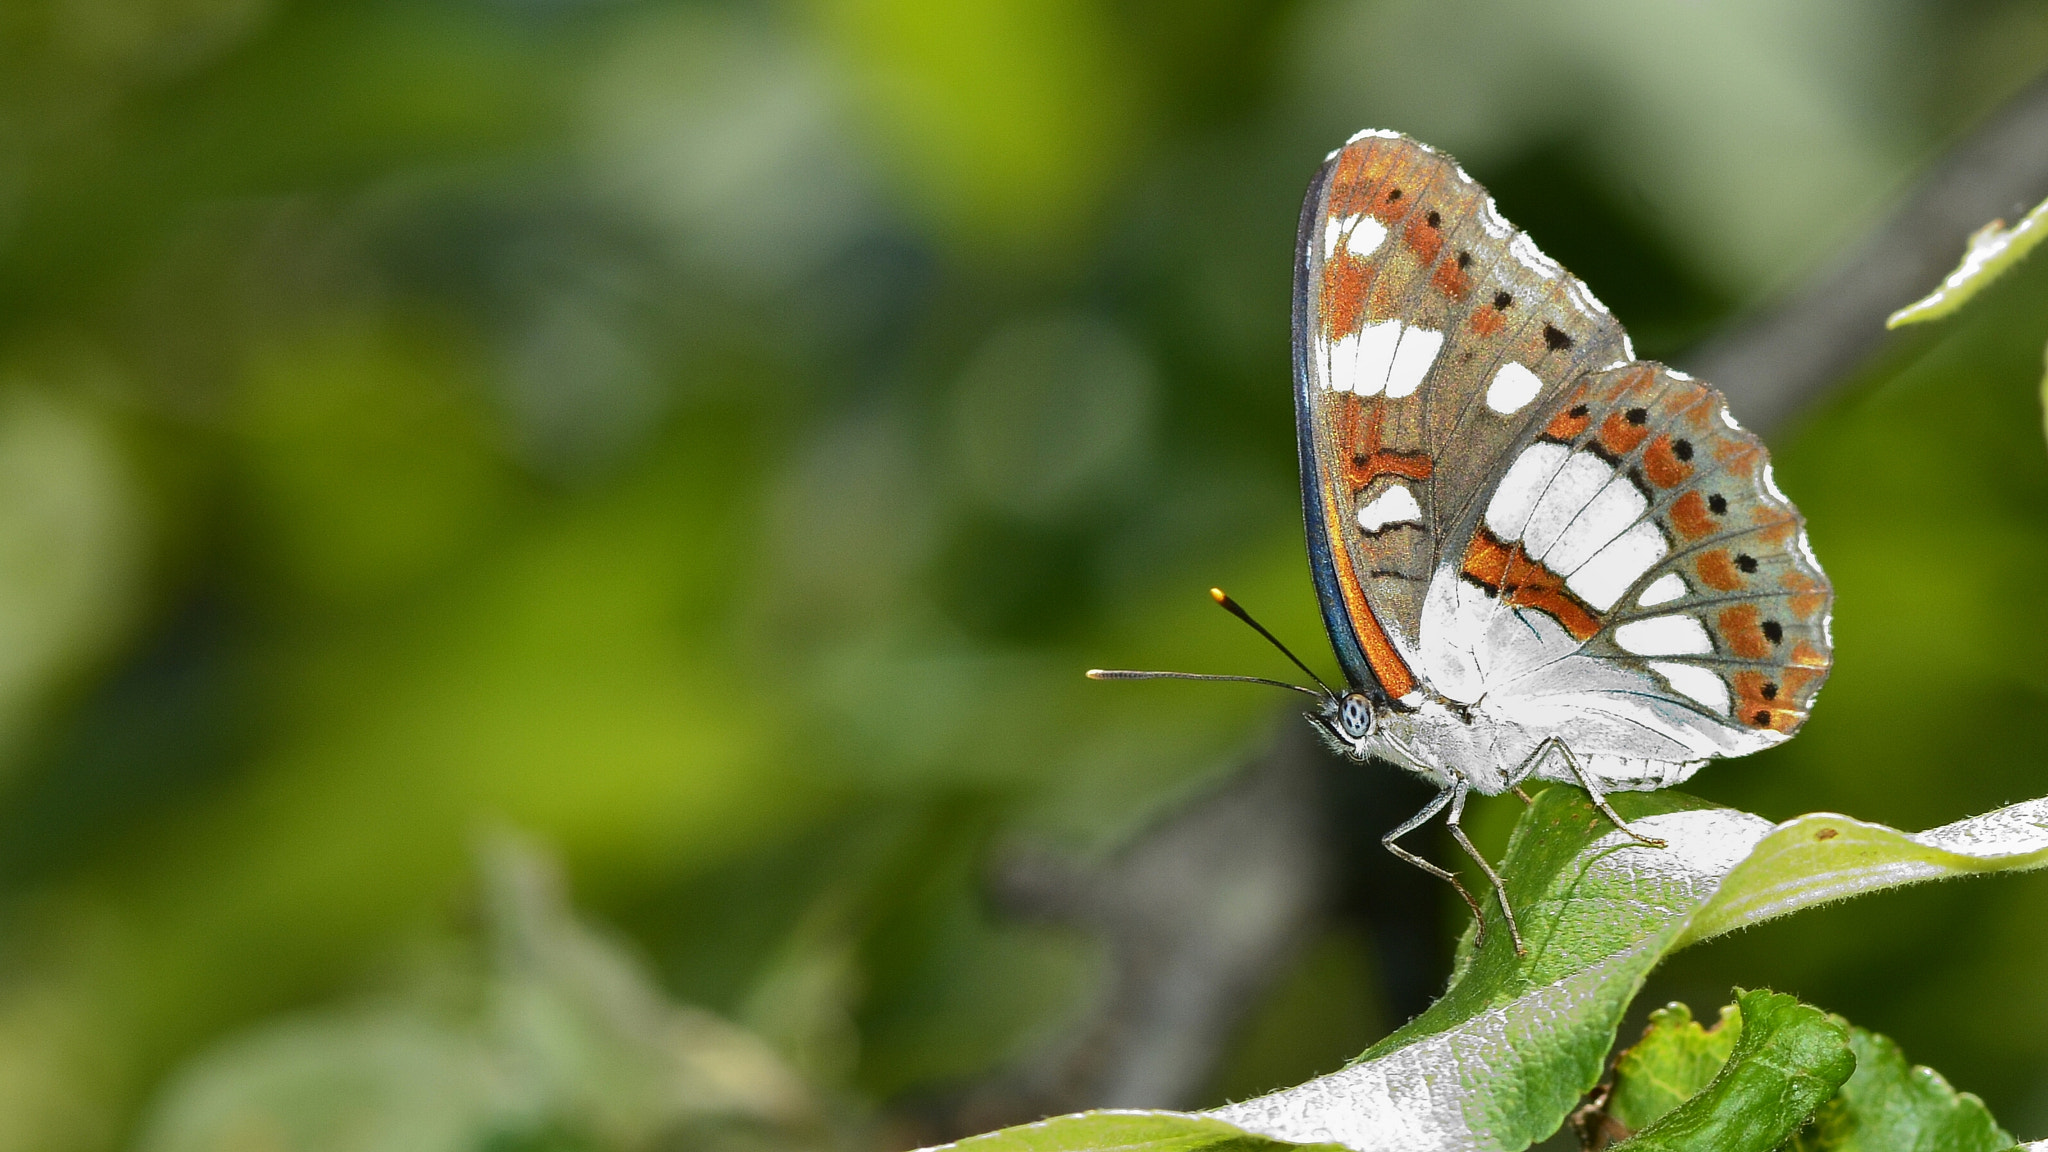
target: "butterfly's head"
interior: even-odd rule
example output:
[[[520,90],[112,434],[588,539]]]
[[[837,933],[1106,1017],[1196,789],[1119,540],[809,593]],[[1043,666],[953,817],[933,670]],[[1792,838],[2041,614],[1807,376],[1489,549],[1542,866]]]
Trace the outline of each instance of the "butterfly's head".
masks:
[[[1372,701],[1363,694],[1352,692],[1341,695],[1332,694],[1325,699],[1319,712],[1310,715],[1310,719],[1335,750],[1354,759],[1363,760],[1369,757],[1368,743],[1378,728],[1378,713]]]

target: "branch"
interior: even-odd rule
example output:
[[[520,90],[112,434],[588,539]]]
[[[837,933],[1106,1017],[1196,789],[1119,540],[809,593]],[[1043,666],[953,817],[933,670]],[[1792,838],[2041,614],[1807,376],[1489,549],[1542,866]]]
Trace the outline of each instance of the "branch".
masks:
[[[1891,312],[1928,292],[1956,262],[1967,236],[1993,218],[2014,219],[2048,196],[2048,75],[2033,82],[1926,172],[1894,211],[1841,258],[1829,264],[1815,280],[1686,354],[1680,366],[1719,387],[1729,398],[1731,410],[1746,424],[1763,430],[1778,426],[1821,398],[1877,349],[1885,336],[1884,320]]]

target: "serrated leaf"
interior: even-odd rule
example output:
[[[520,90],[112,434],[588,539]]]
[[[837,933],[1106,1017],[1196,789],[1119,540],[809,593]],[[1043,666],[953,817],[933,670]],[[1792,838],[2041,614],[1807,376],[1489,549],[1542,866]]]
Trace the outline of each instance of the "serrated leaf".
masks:
[[[1849,1078],[1856,1065],[1845,1023],[1788,995],[1759,990],[1741,995],[1738,1008],[1744,1025],[1726,1061],[1705,1087],[1616,1148],[1616,1152],[1770,1152],[1785,1142]]]
[[[1856,1072],[1815,1115],[1813,1125],[1790,1146],[1790,1152],[2002,1152],[2014,1146],[2014,1138],[1996,1123],[1989,1111],[1975,1094],[1959,1093],[1931,1068],[1910,1065],[1896,1043],[1881,1035],[1857,1028],[1851,1030],[1850,1043],[1857,1060]]]
[[[1702,1090],[1724,1066],[1742,1031],[1742,1014],[1735,1004],[1723,1007],[1715,1027],[1701,1027],[1685,1004],[1674,1003],[1652,1013],[1642,1039],[1621,1054],[1617,1060],[1604,1113],[1629,1134],[1644,1129]]]
[[[2001,219],[1992,221],[1970,236],[1961,262],[1932,293],[1892,313],[1885,324],[1888,329],[1939,319],[1952,314],[2031,251],[2048,232],[2048,201],[2044,201],[2008,230]]]
[[[1551,1134],[1599,1077],[1622,1016],[1650,969],[1674,947],[1830,900],[1939,877],[2048,866],[2048,800],[2036,800],[1916,835],[1831,814],[1807,815],[1779,825],[1673,791],[1617,795],[1611,801],[1638,832],[1666,840],[1667,848],[1647,848],[1612,827],[1578,789],[1558,787],[1542,793],[1519,821],[1502,868],[1530,952],[1518,958],[1493,905],[1483,946],[1464,945],[1449,989],[1431,1007],[1338,1073],[1203,1114],[1277,1141],[1333,1142],[1367,1152],[1514,1152]],[[1043,1148],[1109,1147],[1113,1145],[1055,1144]]]
[[[1057,1117],[970,1138],[942,1147],[967,1152],[1259,1152],[1270,1149],[1296,1149],[1304,1146],[1260,1137],[1214,1119],[1174,1112],[1123,1110],[1100,1110]],[[1342,1152],[1338,1145],[1322,1144],[1309,1146],[1329,1152]]]

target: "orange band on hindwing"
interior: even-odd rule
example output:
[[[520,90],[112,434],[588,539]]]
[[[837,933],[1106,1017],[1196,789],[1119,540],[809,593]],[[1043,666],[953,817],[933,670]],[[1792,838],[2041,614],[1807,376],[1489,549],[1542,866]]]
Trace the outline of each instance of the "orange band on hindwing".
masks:
[[[1520,544],[1506,545],[1482,527],[1474,534],[1462,563],[1462,573],[1512,604],[1544,611],[1559,621],[1577,640],[1587,640],[1600,630],[1600,620],[1592,609],[1567,589],[1564,579],[1527,555]]]
[[[1357,576],[1350,552],[1344,541],[1347,526],[1339,513],[1337,503],[1326,479],[1322,501],[1326,537],[1337,579],[1348,615],[1362,651],[1380,685],[1392,699],[1403,699],[1416,689],[1417,681],[1371,609]]]

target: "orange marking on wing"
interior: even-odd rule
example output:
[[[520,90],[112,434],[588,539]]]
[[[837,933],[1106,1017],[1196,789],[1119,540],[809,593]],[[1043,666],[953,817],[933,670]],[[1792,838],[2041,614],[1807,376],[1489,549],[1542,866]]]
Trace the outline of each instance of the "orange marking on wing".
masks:
[[[1827,589],[1823,584],[1801,572],[1790,570],[1781,579],[1781,585],[1792,593],[1790,601],[1793,612],[1801,618],[1809,618],[1818,614],[1825,606],[1827,599]]]
[[[1710,431],[1718,422],[1716,417],[1719,406],[1713,394],[1705,387],[1696,385],[1689,394],[1668,401],[1674,419],[1681,418],[1696,432]]]
[[[1717,622],[1721,636],[1733,653],[1745,659],[1760,660],[1770,656],[1774,647],[1762,631],[1759,609],[1751,603],[1727,607],[1718,615]]]
[[[1381,431],[1385,410],[1379,403],[1372,403],[1362,433],[1358,426],[1361,410],[1366,408],[1367,402],[1350,393],[1344,393],[1338,431],[1338,443],[1349,448],[1343,459],[1343,475],[1352,492],[1359,491],[1379,476],[1390,475],[1426,482],[1433,476],[1433,461],[1426,452],[1405,452],[1383,449]]]
[[[1612,455],[1617,457],[1629,455],[1648,435],[1647,426],[1630,423],[1623,411],[1617,410],[1610,413],[1602,422],[1599,433],[1599,442]]]
[[[1463,561],[1462,571],[1513,604],[1539,609],[1555,617],[1576,639],[1585,640],[1597,633],[1601,623],[1593,610],[1567,589],[1563,578],[1527,556],[1519,543],[1509,547],[1483,528],[1474,534]]]
[[[1474,310],[1468,323],[1469,328],[1476,334],[1485,338],[1491,338],[1499,335],[1505,329],[1505,322],[1500,312],[1493,308],[1489,303]]]
[[[1655,370],[1647,365],[1640,365],[1633,371],[1622,377],[1616,395],[1620,396],[1626,394],[1635,398],[1648,399],[1658,391],[1658,382]]]
[[[1353,210],[1363,210],[1391,228],[1407,215],[1414,205],[1417,193],[1428,181],[1417,169],[1427,158],[1391,148],[1377,142],[1364,142],[1357,147],[1371,158],[1361,163],[1359,173],[1371,180],[1356,182],[1353,202],[1356,206]]]
[[[1788,663],[1796,666],[1808,668],[1825,669],[1830,663],[1829,656],[1806,641],[1802,639],[1795,644]]]
[[[1723,591],[1732,591],[1741,587],[1743,583],[1727,552],[1721,548],[1702,553],[1695,561],[1695,570],[1702,580],[1711,587]]]
[[[1762,452],[1761,446],[1753,441],[1729,438],[1717,440],[1713,447],[1714,455],[1726,470],[1735,473],[1751,472],[1757,465]]]
[[[1707,508],[1705,500],[1699,491],[1694,490],[1683,493],[1670,507],[1667,518],[1686,537],[1696,539],[1711,534],[1716,527]]]
[[[1575,441],[1588,428],[1591,419],[1583,404],[1576,404],[1559,412],[1545,428],[1544,435],[1550,439],[1566,442]]]
[[[1679,459],[1668,434],[1659,434],[1651,442],[1644,454],[1642,467],[1643,473],[1652,483],[1661,488],[1675,487],[1691,477],[1694,470],[1691,464]]]
[[[1361,200],[1372,192],[1377,183],[1376,166],[1369,164],[1367,150],[1357,147],[1347,147],[1340,154],[1329,184],[1327,200],[1330,213],[1339,216],[1349,215],[1359,211]]]
[[[1455,260],[1447,260],[1438,265],[1432,277],[1432,283],[1441,294],[1452,299],[1463,299],[1470,291],[1471,283],[1464,269],[1460,268]]]
[[[1788,732],[1797,726],[1804,717],[1804,711],[1798,704],[1789,684],[1773,678],[1771,674],[1747,669],[1731,677],[1736,691],[1735,718],[1748,726]]]
[[[1353,255],[1346,249],[1341,247],[1323,264],[1320,302],[1325,339],[1335,342],[1356,333],[1364,322],[1368,288],[1373,278],[1370,263]]]
[[[1409,249],[1414,252],[1421,263],[1426,266],[1434,262],[1442,248],[1443,238],[1440,228],[1429,224],[1426,216],[1417,216],[1403,232],[1404,242]]]
[[[1344,535],[1347,528],[1338,511],[1338,503],[1325,483],[1322,501],[1326,523],[1326,533],[1340,590],[1350,619],[1368,663],[1383,689],[1395,700],[1405,697],[1415,690],[1417,681],[1376,617],[1359,582]]]
[[[1763,539],[1775,543],[1783,543],[1789,541],[1799,528],[1798,518],[1792,513],[1767,506],[1759,506],[1755,519],[1758,533]]]

